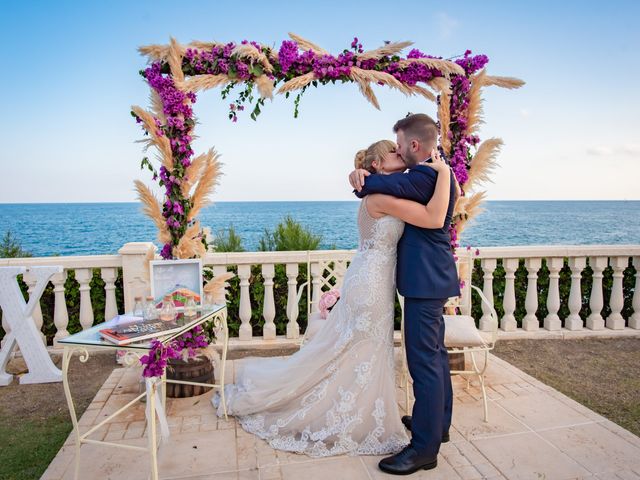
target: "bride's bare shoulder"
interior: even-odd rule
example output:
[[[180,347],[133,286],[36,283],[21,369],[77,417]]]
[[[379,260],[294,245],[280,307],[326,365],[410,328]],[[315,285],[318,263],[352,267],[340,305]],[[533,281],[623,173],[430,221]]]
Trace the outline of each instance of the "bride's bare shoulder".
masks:
[[[362,207],[365,211],[371,218],[378,219],[386,215],[385,211],[383,207],[385,202],[388,195],[380,194],[370,194],[365,197],[362,201],[363,203]]]

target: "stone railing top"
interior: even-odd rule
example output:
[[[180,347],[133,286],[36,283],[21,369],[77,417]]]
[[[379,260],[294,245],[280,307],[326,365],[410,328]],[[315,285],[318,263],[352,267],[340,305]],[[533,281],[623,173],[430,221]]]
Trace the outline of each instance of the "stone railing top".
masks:
[[[566,246],[520,246],[498,247],[477,247],[480,254],[475,258],[540,258],[563,257],[640,257],[640,245],[588,245]],[[228,253],[207,253],[203,259],[204,265],[233,265],[271,263],[277,264],[286,263],[302,263],[333,260],[349,260],[357,250],[316,250],[314,251],[238,252]],[[35,266],[62,265],[65,269],[88,268],[105,268],[122,267],[122,255],[140,255],[149,252],[149,242],[131,242],[122,247],[117,255],[58,256],[44,257],[0,258],[0,266]],[[460,256],[467,255],[467,248],[461,248],[457,251]],[[472,256],[476,249],[474,246],[471,250]]]
[[[640,256],[640,245],[572,245],[568,246],[558,245],[546,246],[542,245],[540,246],[520,246],[498,247],[479,247],[479,254],[477,258],[528,258],[571,257],[610,256]]]
[[[203,264],[248,264],[255,263],[257,257],[261,263],[305,263],[309,261],[350,259],[354,254],[356,250],[316,250],[314,251],[301,251],[251,252],[217,253],[210,253],[205,256],[203,260]]]
[[[40,257],[4,258],[0,258],[0,266],[38,266],[61,265],[66,269],[89,268],[117,268],[122,266],[122,257],[119,255],[90,255],[86,256],[62,256]]]

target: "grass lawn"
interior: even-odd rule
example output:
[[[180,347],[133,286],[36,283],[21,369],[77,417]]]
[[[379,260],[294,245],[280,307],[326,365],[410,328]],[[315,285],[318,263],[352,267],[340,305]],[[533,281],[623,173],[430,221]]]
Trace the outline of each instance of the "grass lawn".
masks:
[[[40,478],[67,438],[72,429],[71,421],[61,383],[29,385],[20,385],[14,380],[12,385],[0,388],[0,437],[2,444],[0,451],[0,480],[31,480]],[[107,354],[91,354],[87,363],[81,366],[76,355],[72,361],[69,370],[70,385],[79,418],[113,369],[118,367],[113,353]],[[11,373],[17,373],[23,369],[21,360],[13,360],[6,370]],[[54,362],[59,368],[61,361],[60,356],[54,356]]]
[[[494,353],[520,369],[630,431],[640,437],[640,338],[618,338],[614,339],[543,340],[498,341]]]

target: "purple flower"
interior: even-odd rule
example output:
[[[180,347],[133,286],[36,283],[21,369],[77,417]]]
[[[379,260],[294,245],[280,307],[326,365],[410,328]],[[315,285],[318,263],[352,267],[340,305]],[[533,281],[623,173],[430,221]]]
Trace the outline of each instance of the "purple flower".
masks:
[[[160,253],[161,257],[164,259],[170,259],[172,256],[172,246],[169,242],[163,246],[163,247]]]
[[[281,46],[278,53],[278,59],[283,73],[288,71],[291,66],[298,60],[298,46],[296,42],[286,40],[282,42]]]

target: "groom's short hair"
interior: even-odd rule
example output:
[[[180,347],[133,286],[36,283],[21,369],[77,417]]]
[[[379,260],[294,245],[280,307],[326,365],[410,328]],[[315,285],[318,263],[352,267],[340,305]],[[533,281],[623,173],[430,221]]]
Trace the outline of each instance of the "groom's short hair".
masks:
[[[421,114],[411,114],[396,122],[393,128],[393,132],[396,133],[401,129],[408,140],[417,140],[426,145],[432,144],[436,144],[439,131],[438,125],[429,115],[419,113]]]

